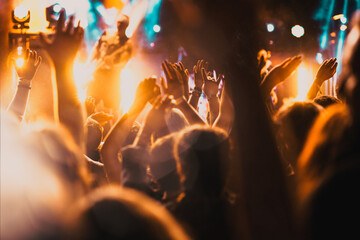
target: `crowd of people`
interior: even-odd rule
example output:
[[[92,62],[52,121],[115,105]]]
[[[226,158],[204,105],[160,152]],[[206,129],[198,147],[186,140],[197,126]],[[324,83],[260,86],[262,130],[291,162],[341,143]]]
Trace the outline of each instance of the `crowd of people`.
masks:
[[[359,140],[360,132],[360,65],[360,19],[358,15],[354,17],[342,59],[328,59],[322,63],[307,95],[307,101],[284,104],[280,109],[273,104],[276,94],[273,89],[288,78],[302,62],[302,56],[294,56],[273,67],[268,62],[266,51],[260,51],[258,58],[258,90],[263,98],[251,100],[263,102],[263,109],[272,128],[273,142],[283,164],[268,167],[271,159],[263,165],[258,161],[259,172],[276,170],[272,174],[283,183],[288,201],[278,214],[250,215],[254,208],[263,209],[262,200],[249,202],[247,194],[259,184],[246,179],[247,174],[240,175],[233,169],[243,160],[237,144],[243,141],[235,133],[234,126],[244,123],[238,107],[231,97],[231,85],[226,73],[215,76],[212,68],[202,59],[189,71],[182,62],[173,63],[166,60],[162,64],[163,78],[148,77],[138,85],[134,102],[129,111],[119,116],[100,110],[96,96],[89,96],[84,105],[79,101],[72,71],[75,58],[81,44],[84,32],[79,25],[75,26],[73,17],[66,23],[65,12],[61,11],[53,40],[40,34],[43,46],[52,60],[55,71],[55,122],[26,123],[23,119],[32,85],[32,81],[42,60],[35,50],[27,50],[24,65],[16,68],[18,79],[16,92],[7,110],[1,112],[1,239],[226,239],[249,238],[253,230],[261,233],[263,227],[254,225],[254,219],[261,217],[275,223],[290,209],[288,215],[293,227],[284,226],[284,231],[292,234],[291,239],[358,239],[357,218],[360,212],[357,191],[360,181]],[[337,97],[322,95],[319,90],[323,83],[335,75],[338,61],[342,61],[342,71],[338,80]],[[206,119],[199,116],[198,106],[201,95],[208,101],[208,113]],[[140,123],[138,118],[147,106],[152,106]],[[189,88],[189,74],[194,75],[194,87]],[[250,146],[262,154],[262,146]],[[242,169],[255,174],[252,168]],[[242,187],[232,187],[240,182]],[[255,135],[259,139],[265,136]]]

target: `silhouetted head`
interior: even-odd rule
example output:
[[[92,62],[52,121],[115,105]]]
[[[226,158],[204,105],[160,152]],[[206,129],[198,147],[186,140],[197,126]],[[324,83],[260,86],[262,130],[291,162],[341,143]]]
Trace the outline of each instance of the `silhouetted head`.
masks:
[[[324,108],[325,108],[334,104],[341,104],[342,102],[341,100],[335,97],[327,95],[321,95],[323,96],[316,97],[313,101]]]
[[[219,128],[213,128],[199,125],[190,127],[180,132],[174,147],[175,159],[176,157],[178,171],[182,177],[181,181],[186,191],[193,191],[210,196],[220,196],[226,184],[228,169],[230,162],[229,158],[230,154],[230,145],[228,137],[225,131]]]
[[[295,102],[288,105],[283,106],[275,117],[275,121],[277,125],[278,129],[278,134],[277,134],[282,153],[286,161],[287,161],[294,167],[296,167],[296,162],[306,140],[308,133],[312,126],[316,118],[323,108],[315,103],[311,102]]]
[[[146,239],[189,239],[175,220],[167,211],[164,207],[142,194],[134,190],[112,186],[100,188],[93,192],[77,204],[79,211],[74,220],[75,224],[74,229],[75,239],[115,239],[119,240]]]

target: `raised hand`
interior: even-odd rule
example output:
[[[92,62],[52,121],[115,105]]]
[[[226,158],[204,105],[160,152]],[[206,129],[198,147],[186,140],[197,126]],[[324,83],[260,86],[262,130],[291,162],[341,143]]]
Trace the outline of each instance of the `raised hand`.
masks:
[[[104,126],[106,123],[114,118],[114,116],[110,114],[108,114],[104,112],[96,112],[98,113],[94,113],[89,116],[89,118],[94,120],[98,122],[101,126]]]
[[[89,116],[95,112],[95,106],[96,108],[95,102],[95,98],[94,98],[90,96],[86,98],[85,103],[85,107],[87,115],[88,116]]]
[[[70,63],[72,64],[72,62],[75,58],[82,41],[84,33],[84,29],[80,27],[80,21],[74,29],[74,16],[70,17],[67,25],[65,28],[65,10],[61,10],[59,18],[56,28],[56,32],[53,40],[51,41],[42,33],[40,33],[40,38],[45,48],[52,59],[55,65],[59,64]]]
[[[319,90],[324,81],[328,80],[330,78],[335,74],[337,66],[336,58],[330,58],[332,59],[325,60],[320,67],[316,75],[316,77],[314,81],[307,94],[307,99],[311,100],[315,98],[316,97]]]
[[[182,62],[179,62],[174,65],[174,66],[178,73],[180,74],[184,89],[184,91],[183,95],[184,95],[186,99],[189,99],[189,85],[188,87],[189,79],[189,73],[187,69],[186,70]]]
[[[196,65],[195,65],[193,69],[194,75],[194,80],[196,89],[197,88],[202,89],[203,83],[204,85],[205,78],[203,78],[202,69],[203,68],[205,68],[204,64],[204,60],[198,60]]]
[[[206,98],[212,98],[217,96],[219,90],[219,86],[222,76],[221,74],[219,75],[217,80],[214,78],[210,76],[206,76],[206,72],[204,68],[202,68],[202,74],[206,80],[204,81],[203,90],[204,94],[208,97]]]
[[[336,58],[330,58],[332,59],[325,60],[321,65],[316,75],[315,81],[320,85],[325,81],[329,79],[335,74],[338,63]]]
[[[137,113],[141,111],[145,106],[148,101],[150,101],[154,98],[160,94],[159,86],[157,85],[156,84],[156,78],[151,77],[144,80],[138,85],[135,98],[134,103],[129,111],[129,113]]]
[[[14,63],[15,69],[20,80],[32,80],[37,71],[38,68],[42,60],[41,56],[38,56],[38,54],[35,50],[31,50],[27,49],[24,58],[24,62],[23,66],[18,66],[16,63],[15,59],[13,57],[12,62]]]
[[[178,73],[173,65],[167,61],[162,62],[162,68],[166,77],[167,87],[163,78],[161,80],[161,85],[163,89],[163,90],[166,94],[173,95],[175,99],[178,99],[184,97],[184,87],[182,79],[179,73]]]
[[[285,60],[280,64],[274,67],[264,78],[263,82],[261,83],[261,87],[264,94],[268,95],[275,86],[284,81],[295,71],[302,61],[302,57],[300,56],[294,56],[296,57],[288,58]]]

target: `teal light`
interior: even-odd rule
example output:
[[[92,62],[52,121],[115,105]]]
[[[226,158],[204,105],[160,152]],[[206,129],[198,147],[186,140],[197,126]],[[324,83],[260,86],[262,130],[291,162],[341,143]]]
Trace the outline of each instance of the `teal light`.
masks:
[[[320,37],[320,47],[321,49],[325,49],[327,47],[329,31],[329,27],[335,5],[335,0],[322,0],[320,4],[320,7],[314,16],[314,19],[317,20],[321,21],[322,25],[321,27],[322,31],[322,33]]]
[[[160,28],[156,27],[154,29],[154,26],[159,26],[159,17],[161,4],[162,0],[149,0],[148,10],[147,10],[145,18],[144,29],[145,35],[147,39],[147,41],[151,43],[155,41],[156,35],[159,31],[160,33]]]

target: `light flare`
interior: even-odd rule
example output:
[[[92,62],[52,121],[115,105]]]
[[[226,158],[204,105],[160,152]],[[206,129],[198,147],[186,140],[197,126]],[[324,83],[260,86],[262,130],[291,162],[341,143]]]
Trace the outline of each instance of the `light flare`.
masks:
[[[92,73],[94,72],[95,68],[95,64],[93,63],[84,63],[78,60],[74,61],[73,70],[75,83],[77,90],[78,97],[80,101],[81,102],[85,102],[86,98],[87,84],[91,81],[92,77]]]
[[[298,94],[296,98],[297,101],[305,101],[306,99],[307,94],[312,84],[313,79],[313,73],[312,68],[308,67],[306,67],[303,63],[298,67],[297,72],[297,86]]]
[[[124,113],[128,112],[133,103],[135,99],[136,91],[138,85],[142,79],[139,75],[139,71],[136,64],[134,64],[134,60],[132,59],[131,59],[124,68],[121,72],[120,77],[121,82],[120,85],[120,93],[121,99],[120,106],[120,110],[124,112]]]
[[[23,58],[19,57],[21,58],[17,58],[15,62],[16,62],[16,66],[19,68],[23,67],[24,63],[25,62]]]
[[[14,9],[14,13],[15,17],[19,19],[23,19],[27,17],[29,9],[25,6],[24,5],[20,5]]]
[[[123,14],[125,14],[129,16],[129,25],[125,32],[127,37],[129,38],[132,37],[132,36],[145,16],[148,8],[148,1],[143,1],[138,1],[135,6],[132,7],[132,8],[129,12],[124,8]]]

